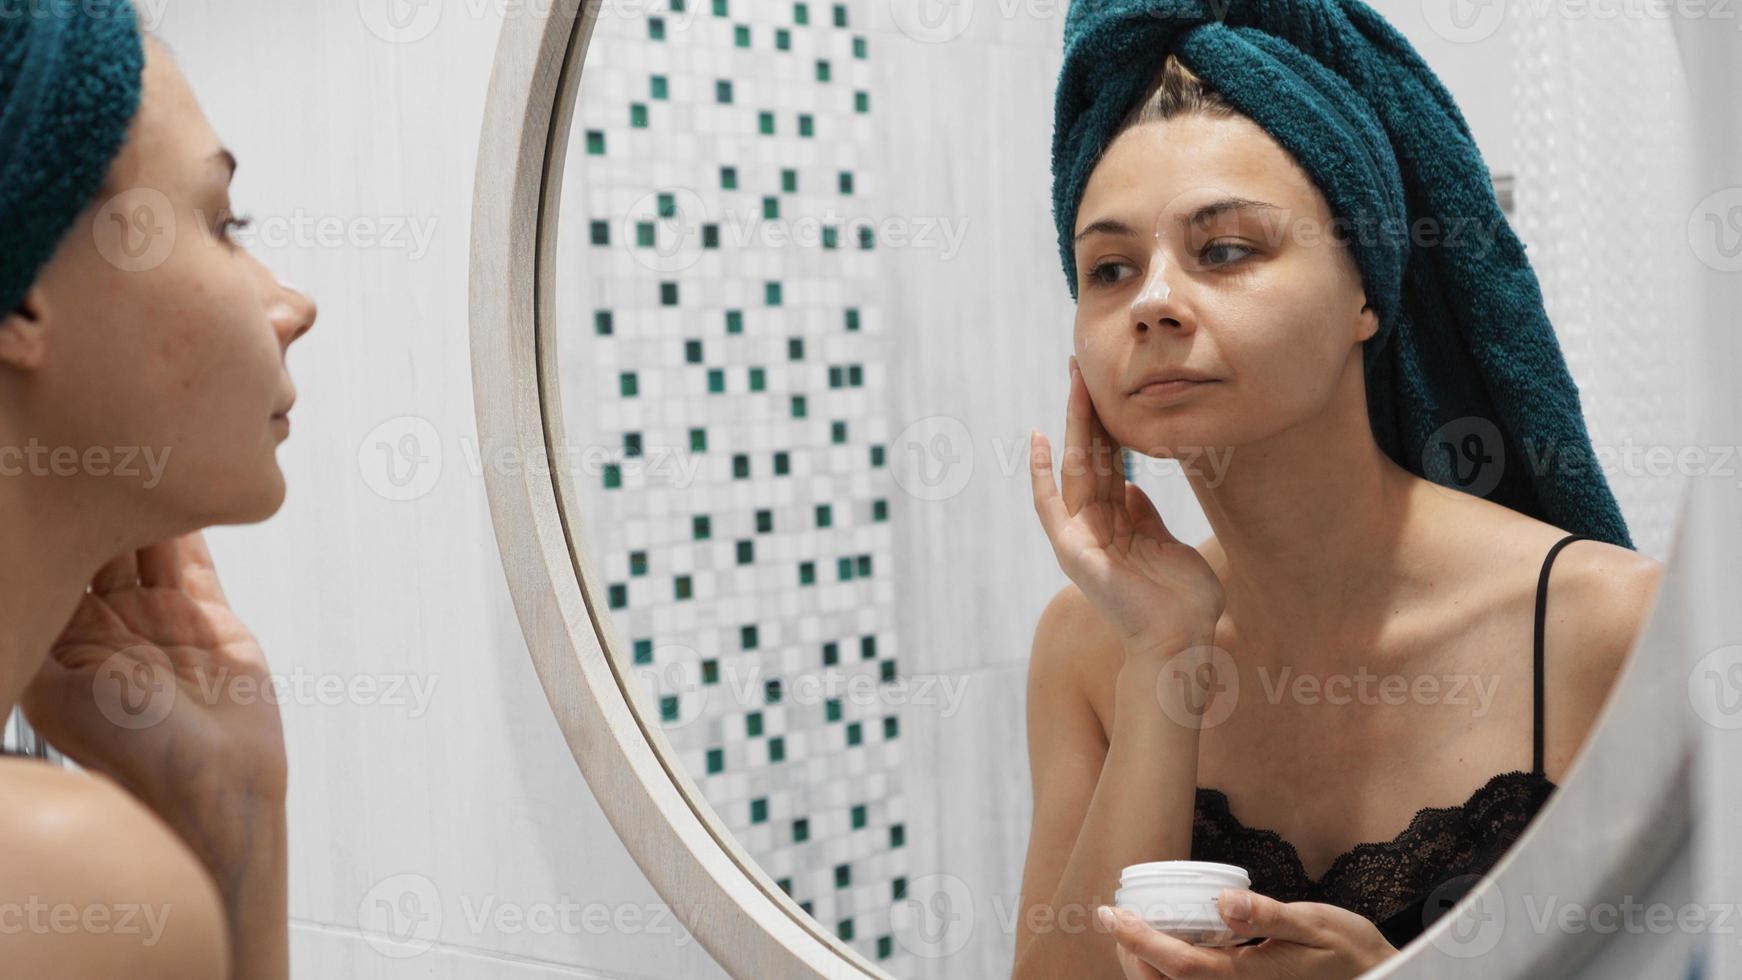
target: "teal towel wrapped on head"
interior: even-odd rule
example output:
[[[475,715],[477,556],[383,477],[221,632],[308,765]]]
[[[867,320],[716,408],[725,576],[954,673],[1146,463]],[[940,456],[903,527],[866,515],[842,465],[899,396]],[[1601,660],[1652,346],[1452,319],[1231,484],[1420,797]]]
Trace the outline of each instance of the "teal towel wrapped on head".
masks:
[[[1631,537],[1591,445],[1578,396],[1544,306],[1537,279],[1496,198],[1490,175],[1461,113],[1443,85],[1404,38],[1374,10],[1357,0],[1075,0],[1066,15],[1063,65],[1056,90],[1053,144],[1053,207],[1064,268],[1073,299],[1079,290],[1073,243],[1078,209],[1090,172],[1171,53],[1287,150],[1310,175],[1344,229],[1380,326],[1363,350],[1369,413],[1377,443],[1401,467],[1569,530],[1632,549]]]
[[[0,0],[0,311],[15,309],[64,236],[102,187],[114,157],[119,153],[140,100],[144,53],[134,10],[126,0]]]

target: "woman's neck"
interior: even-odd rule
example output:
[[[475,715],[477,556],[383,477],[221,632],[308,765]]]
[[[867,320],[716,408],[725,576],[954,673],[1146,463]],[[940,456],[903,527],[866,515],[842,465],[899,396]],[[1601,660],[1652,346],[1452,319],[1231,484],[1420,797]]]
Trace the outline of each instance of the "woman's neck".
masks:
[[[116,508],[100,503],[87,477],[44,474],[14,456],[0,455],[0,540],[7,544],[0,552],[0,656],[0,720],[9,715],[49,654],[53,643],[71,617],[93,576],[103,564],[133,544],[117,530]],[[0,437],[0,447],[16,445]]]
[[[1363,398],[1339,402],[1347,408],[1328,412],[1264,440],[1234,447],[1220,476],[1187,475],[1215,535],[1229,618],[1255,649],[1287,649],[1297,665],[1320,649],[1332,657],[1341,642],[1373,637],[1380,623],[1400,609],[1426,577],[1410,556],[1446,499],[1436,497],[1432,485],[1389,459],[1374,441]]]

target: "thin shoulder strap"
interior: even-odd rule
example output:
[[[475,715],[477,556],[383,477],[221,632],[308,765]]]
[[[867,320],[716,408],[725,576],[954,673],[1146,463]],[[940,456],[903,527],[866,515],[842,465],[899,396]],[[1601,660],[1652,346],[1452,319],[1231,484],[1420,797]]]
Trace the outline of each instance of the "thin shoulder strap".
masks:
[[[1574,533],[1561,538],[1547,553],[1540,572],[1536,596],[1534,632],[1534,693],[1533,774],[1543,775],[1544,737],[1544,649],[1543,634],[1545,622],[1547,590],[1550,567],[1558,552],[1573,540],[1592,539],[1588,536]]]

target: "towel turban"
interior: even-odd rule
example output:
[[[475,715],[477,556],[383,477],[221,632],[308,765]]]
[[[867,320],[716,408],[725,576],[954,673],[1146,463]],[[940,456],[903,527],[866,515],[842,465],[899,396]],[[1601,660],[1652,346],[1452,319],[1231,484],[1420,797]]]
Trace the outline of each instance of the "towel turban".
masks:
[[[144,54],[134,11],[126,0],[0,0],[0,239],[0,312],[16,308],[65,235],[104,184],[111,162],[120,151],[140,99]]]

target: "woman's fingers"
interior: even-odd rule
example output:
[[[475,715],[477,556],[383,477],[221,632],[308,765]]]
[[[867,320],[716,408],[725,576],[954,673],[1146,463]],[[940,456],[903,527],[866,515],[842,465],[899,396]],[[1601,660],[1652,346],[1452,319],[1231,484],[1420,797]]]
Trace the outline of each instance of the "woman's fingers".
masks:
[[[1168,529],[1148,495],[1135,483],[1125,483],[1125,508],[1131,519],[1135,530],[1152,537],[1161,542],[1178,542]]]
[[[1114,908],[1115,923],[1112,930],[1114,940],[1126,948],[1133,958],[1151,967],[1163,977],[1181,980],[1229,976],[1227,955],[1217,955],[1215,950],[1204,949],[1158,931],[1128,910]]]
[[[181,588],[183,576],[183,554],[177,539],[168,539],[143,548],[138,553],[138,579],[140,584],[149,588]]]
[[[1168,980],[1152,966],[1144,962],[1123,944],[1115,941],[1116,954],[1126,980]]]
[[[1074,515],[1096,497],[1097,491],[1091,453],[1092,405],[1078,366],[1073,356],[1070,362],[1071,385],[1067,403],[1065,444],[1060,462],[1060,477],[1063,488],[1062,495],[1068,513]]]
[[[139,587],[139,571],[137,553],[131,549],[103,564],[94,577],[91,586],[93,591],[99,594],[123,589]]]
[[[1125,482],[1122,450],[1120,445],[1105,427],[1091,401],[1085,394],[1085,399],[1089,404],[1090,437],[1095,447],[1096,499],[1117,506],[1123,504]]]
[[[137,554],[137,583],[150,588],[180,589],[201,600],[228,605],[209,550],[203,539],[203,532],[196,531],[178,537],[164,540],[141,549]]]
[[[181,569],[183,584],[187,591],[198,599],[229,605],[220,581],[213,557],[203,536],[203,531],[193,531],[176,539],[182,560]]]
[[[1307,902],[1284,903],[1252,891],[1239,890],[1245,901],[1218,900],[1223,920],[1241,936],[1270,938],[1315,947],[1324,947],[1325,931],[1318,904]]]
[[[1050,444],[1044,435],[1036,430],[1031,433],[1030,458],[1031,484],[1036,512],[1049,539],[1057,550],[1064,524],[1070,517],[1053,478]]]

